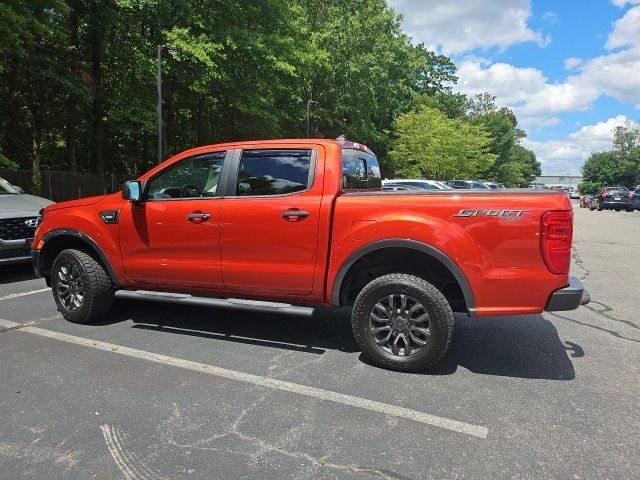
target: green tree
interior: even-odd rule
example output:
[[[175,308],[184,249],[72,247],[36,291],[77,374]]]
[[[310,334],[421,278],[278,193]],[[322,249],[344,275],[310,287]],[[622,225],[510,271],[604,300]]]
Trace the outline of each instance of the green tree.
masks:
[[[488,93],[482,93],[468,100],[466,106],[468,119],[474,124],[483,126],[491,138],[490,147],[490,152],[496,155],[496,162],[489,167],[481,176],[504,184],[509,187],[524,187],[540,173],[540,164],[536,161],[534,153],[521,145],[521,140],[526,136],[525,132],[517,127],[517,118],[509,108],[496,108],[495,97]]]
[[[597,185],[597,188],[608,185],[615,185],[620,184],[620,181],[624,174],[624,166],[620,160],[613,151],[606,151],[602,152],[593,152],[584,164],[582,168],[582,172],[585,182],[589,182]]]
[[[640,182],[640,126],[633,126],[628,120],[624,125],[616,127],[614,131],[613,150],[621,165],[622,172],[618,182],[632,188]]]
[[[308,88],[302,99],[313,99],[312,129],[313,135],[334,138],[342,134],[368,144],[377,154],[384,156],[389,144],[389,131],[395,118],[412,107],[415,93],[433,94],[445,90],[448,84],[456,81],[455,66],[449,58],[429,51],[422,45],[413,46],[408,36],[402,31],[400,18],[385,0],[356,0],[348,2],[341,0],[300,0],[298,4],[304,9],[303,27],[315,58],[305,64],[300,73],[303,82]]]
[[[541,175],[541,165],[536,158],[535,153],[519,144],[516,144],[511,147],[509,161],[501,166],[503,170],[498,172],[498,176],[499,181],[510,187],[525,187],[537,177]]]
[[[64,68],[65,61],[64,40],[67,9],[65,2],[38,0],[30,1],[8,0],[0,6],[0,97],[1,114],[4,133],[1,137],[9,140],[1,148],[9,155],[20,163],[29,164],[33,172],[33,188],[37,193],[40,189],[40,174],[43,152],[58,140],[58,124],[61,118],[62,108],[61,99],[70,88],[68,72]]]
[[[397,119],[394,125],[397,137],[393,143],[389,156],[396,174],[405,177],[439,179],[462,178],[473,178],[490,167],[496,159],[495,155],[489,152],[490,138],[482,126],[473,125],[461,119],[450,119],[436,109],[422,106],[418,111],[404,114]]]
[[[421,106],[436,108],[450,118],[465,118],[467,101],[466,95],[459,93],[454,93],[449,91],[445,91],[429,95],[421,94],[417,94],[414,101],[417,108]]]

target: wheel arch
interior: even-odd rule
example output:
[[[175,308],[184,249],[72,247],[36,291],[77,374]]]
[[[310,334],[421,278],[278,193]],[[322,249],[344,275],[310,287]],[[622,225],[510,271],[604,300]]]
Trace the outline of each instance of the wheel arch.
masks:
[[[118,287],[119,283],[107,257],[97,242],[87,235],[79,231],[72,229],[55,229],[43,235],[44,245],[40,253],[38,261],[40,274],[46,277],[50,275],[51,269],[57,255],[63,250],[73,248],[83,251],[90,255],[104,267],[114,286]]]
[[[437,263],[455,279],[461,291],[468,314],[474,317],[476,305],[472,289],[466,276],[457,264],[446,254],[437,248],[425,243],[408,239],[384,239],[366,245],[353,252],[342,264],[335,278],[331,292],[331,303],[336,306],[345,305],[345,290],[350,280],[350,274],[360,261],[370,255],[392,249],[418,252],[422,255],[430,258]]]

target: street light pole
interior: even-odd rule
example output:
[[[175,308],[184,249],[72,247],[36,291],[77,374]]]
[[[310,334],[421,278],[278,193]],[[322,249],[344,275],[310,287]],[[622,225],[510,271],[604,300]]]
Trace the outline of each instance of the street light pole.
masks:
[[[161,70],[162,50],[166,45],[158,45],[157,48],[157,164],[162,163],[162,74]]]
[[[162,130],[163,126],[162,117],[162,51],[166,49],[168,51],[177,51],[175,46],[167,44],[157,45],[157,164],[162,163],[162,149],[163,145],[162,136]]]
[[[311,104],[316,103],[318,103],[309,98],[307,102],[306,121],[306,138],[309,138],[310,134],[310,114]]]

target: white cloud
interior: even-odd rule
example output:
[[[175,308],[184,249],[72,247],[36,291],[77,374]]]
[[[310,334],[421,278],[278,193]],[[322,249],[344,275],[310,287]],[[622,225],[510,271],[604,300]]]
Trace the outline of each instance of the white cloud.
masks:
[[[555,12],[551,11],[547,11],[542,15],[541,19],[551,25],[557,24],[558,23],[560,19],[559,15]]]
[[[544,47],[551,41],[539,31],[535,31],[528,26],[527,22],[531,15],[530,0],[494,0],[490,2],[479,2],[475,0],[458,0],[454,2],[443,2],[439,0],[389,0],[397,11],[404,14],[404,29],[418,42],[424,43],[428,46],[440,46],[443,52],[449,55],[465,52],[477,48],[499,47],[503,49],[511,45],[524,42],[535,42]]]
[[[496,96],[498,105],[511,108],[524,126],[545,126],[558,124],[556,113],[588,109],[599,94],[597,89],[587,84],[559,83],[550,83],[541,70],[529,67],[517,67],[504,63],[496,63],[486,66],[475,60],[465,60],[459,64],[458,74],[459,76],[458,89],[469,96],[484,92],[489,92]]]
[[[613,97],[622,102],[634,105],[640,109],[640,48],[633,48],[607,55],[599,56],[584,62],[580,69],[581,73],[576,76],[567,78],[568,82],[577,86],[596,88],[599,92]]]
[[[565,69],[570,70],[571,70],[577,67],[583,63],[583,60],[579,58],[575,57],[570,57],[564,60],[564,65]]]
[[[628,10],[623,17],[619,19],[614,23],[613,30],[608,37],[605,45],[607,49],[614,49],[620,47],[640,45],[640,6],[638,6]]]
[[[563,139],[544,141],[534,141],[527,139],[523,139],[524,146],[534,151],[538,160],[542,163],[542,169],[545,174],[579,173],[582,165],[592,152],[608,150],[612,148],[612,144],[615,128],[624,124],[628,119],[622,114],[591,125],[587,125],[572,133]],[[633,126],[638,124],[631,122]]]
[[[509,106],[522,120],[523,125],[529,118],[530,124],[539,126],[552,123],[556,113],[587,110],[600,95],[608,95],[624,103],[630,103],[640,109],[640,11],[640,6],[632,6],[613,26],[606,43],[607,49],[623,49],[589,59],[566,58],[564,66],[574,74],[562,82],[551,82],[538,69],[518,67],[505,63],[491,63],[484,59],[466,57],[458,64],[459,90],[470,95],[487,91],[495,95],[501,105]],[[456,2],[442,2],[438,0],[391,0],[392,5],[405,14],[404,27],[415,39],[449,54],[494,46],[505,47],[515,43],[533,41],[544,46],[545,39],[540,32],[532,30],[527,23],[531,15],[530,0],[496,0],[492,2],[479,2],[475,0],[460,0]],[[620,7],[640,4],[640,0],[613,0],[614,4]],[[553,20],[553,11],[542,16]]]
[[[640,0],[612,0],[612,2],[611,3],[618,7],[623,7],[627,4],[633,5],[638,4],[640,4]]]
[[[608,95],[623,103],[634,105],[640,110],[640,46],[584,60],[571,57],[565,60],[565,67],[576,73],[566,78],[563,82],[550,82],[540,70],[529,67],[518,67],[504,63],[489,63],[475,59],[464,59],[458,66],[459,79],[457,89],[469,95],[485,92],[489,92],[497,97],[498,104],[512,109],[524,126],[538,126],[549,124],[558,113],[589,110],[596,99],[603,95]],[[640,15],[638,21],[638,40],[640,43]]]
[[[519,124],[520,128],[526,126],[528,130],[544,127],[559,125],[561,123],[561,119],[555,116],[533,115],[521,115],[518,119]]]
[[[582,127],[577,131],[569,135],[569,138],[584,142],[595,142],[599,145],[603,142],[607,142],[607,147],[610,147],[614,134],[616,128],[625,124],[629,119],[624,115],[617,115],[616,117],[612,117],[605,121],[598,122],[594,125],[587,125]],[[635,122],[629,122],[633,125],[636,125]]]

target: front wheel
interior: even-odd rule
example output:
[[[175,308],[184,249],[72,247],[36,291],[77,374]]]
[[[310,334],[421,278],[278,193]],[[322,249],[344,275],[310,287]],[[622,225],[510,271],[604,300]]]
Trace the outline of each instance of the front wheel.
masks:
[[[352,314],[352,327],[356,341],[363,352],[373,363],[381,367],[399,371],[412,372],[423,371],[436,364],[446,352],[453,338],[454,318],[450,305],[442,293],[433,285],[421,278],[406,274],[388,274],[375,279],[365,286],[356,299]]]
[[[81,251],[73,249],[68,249],[62,251],[56,258],[53,265],[51,275],[53,295],[59,311],[66,320],[76,323],[88,323],[99,319],[110,311],[113,301],[114,292],[110,278],[103,267],[91,256]]]

